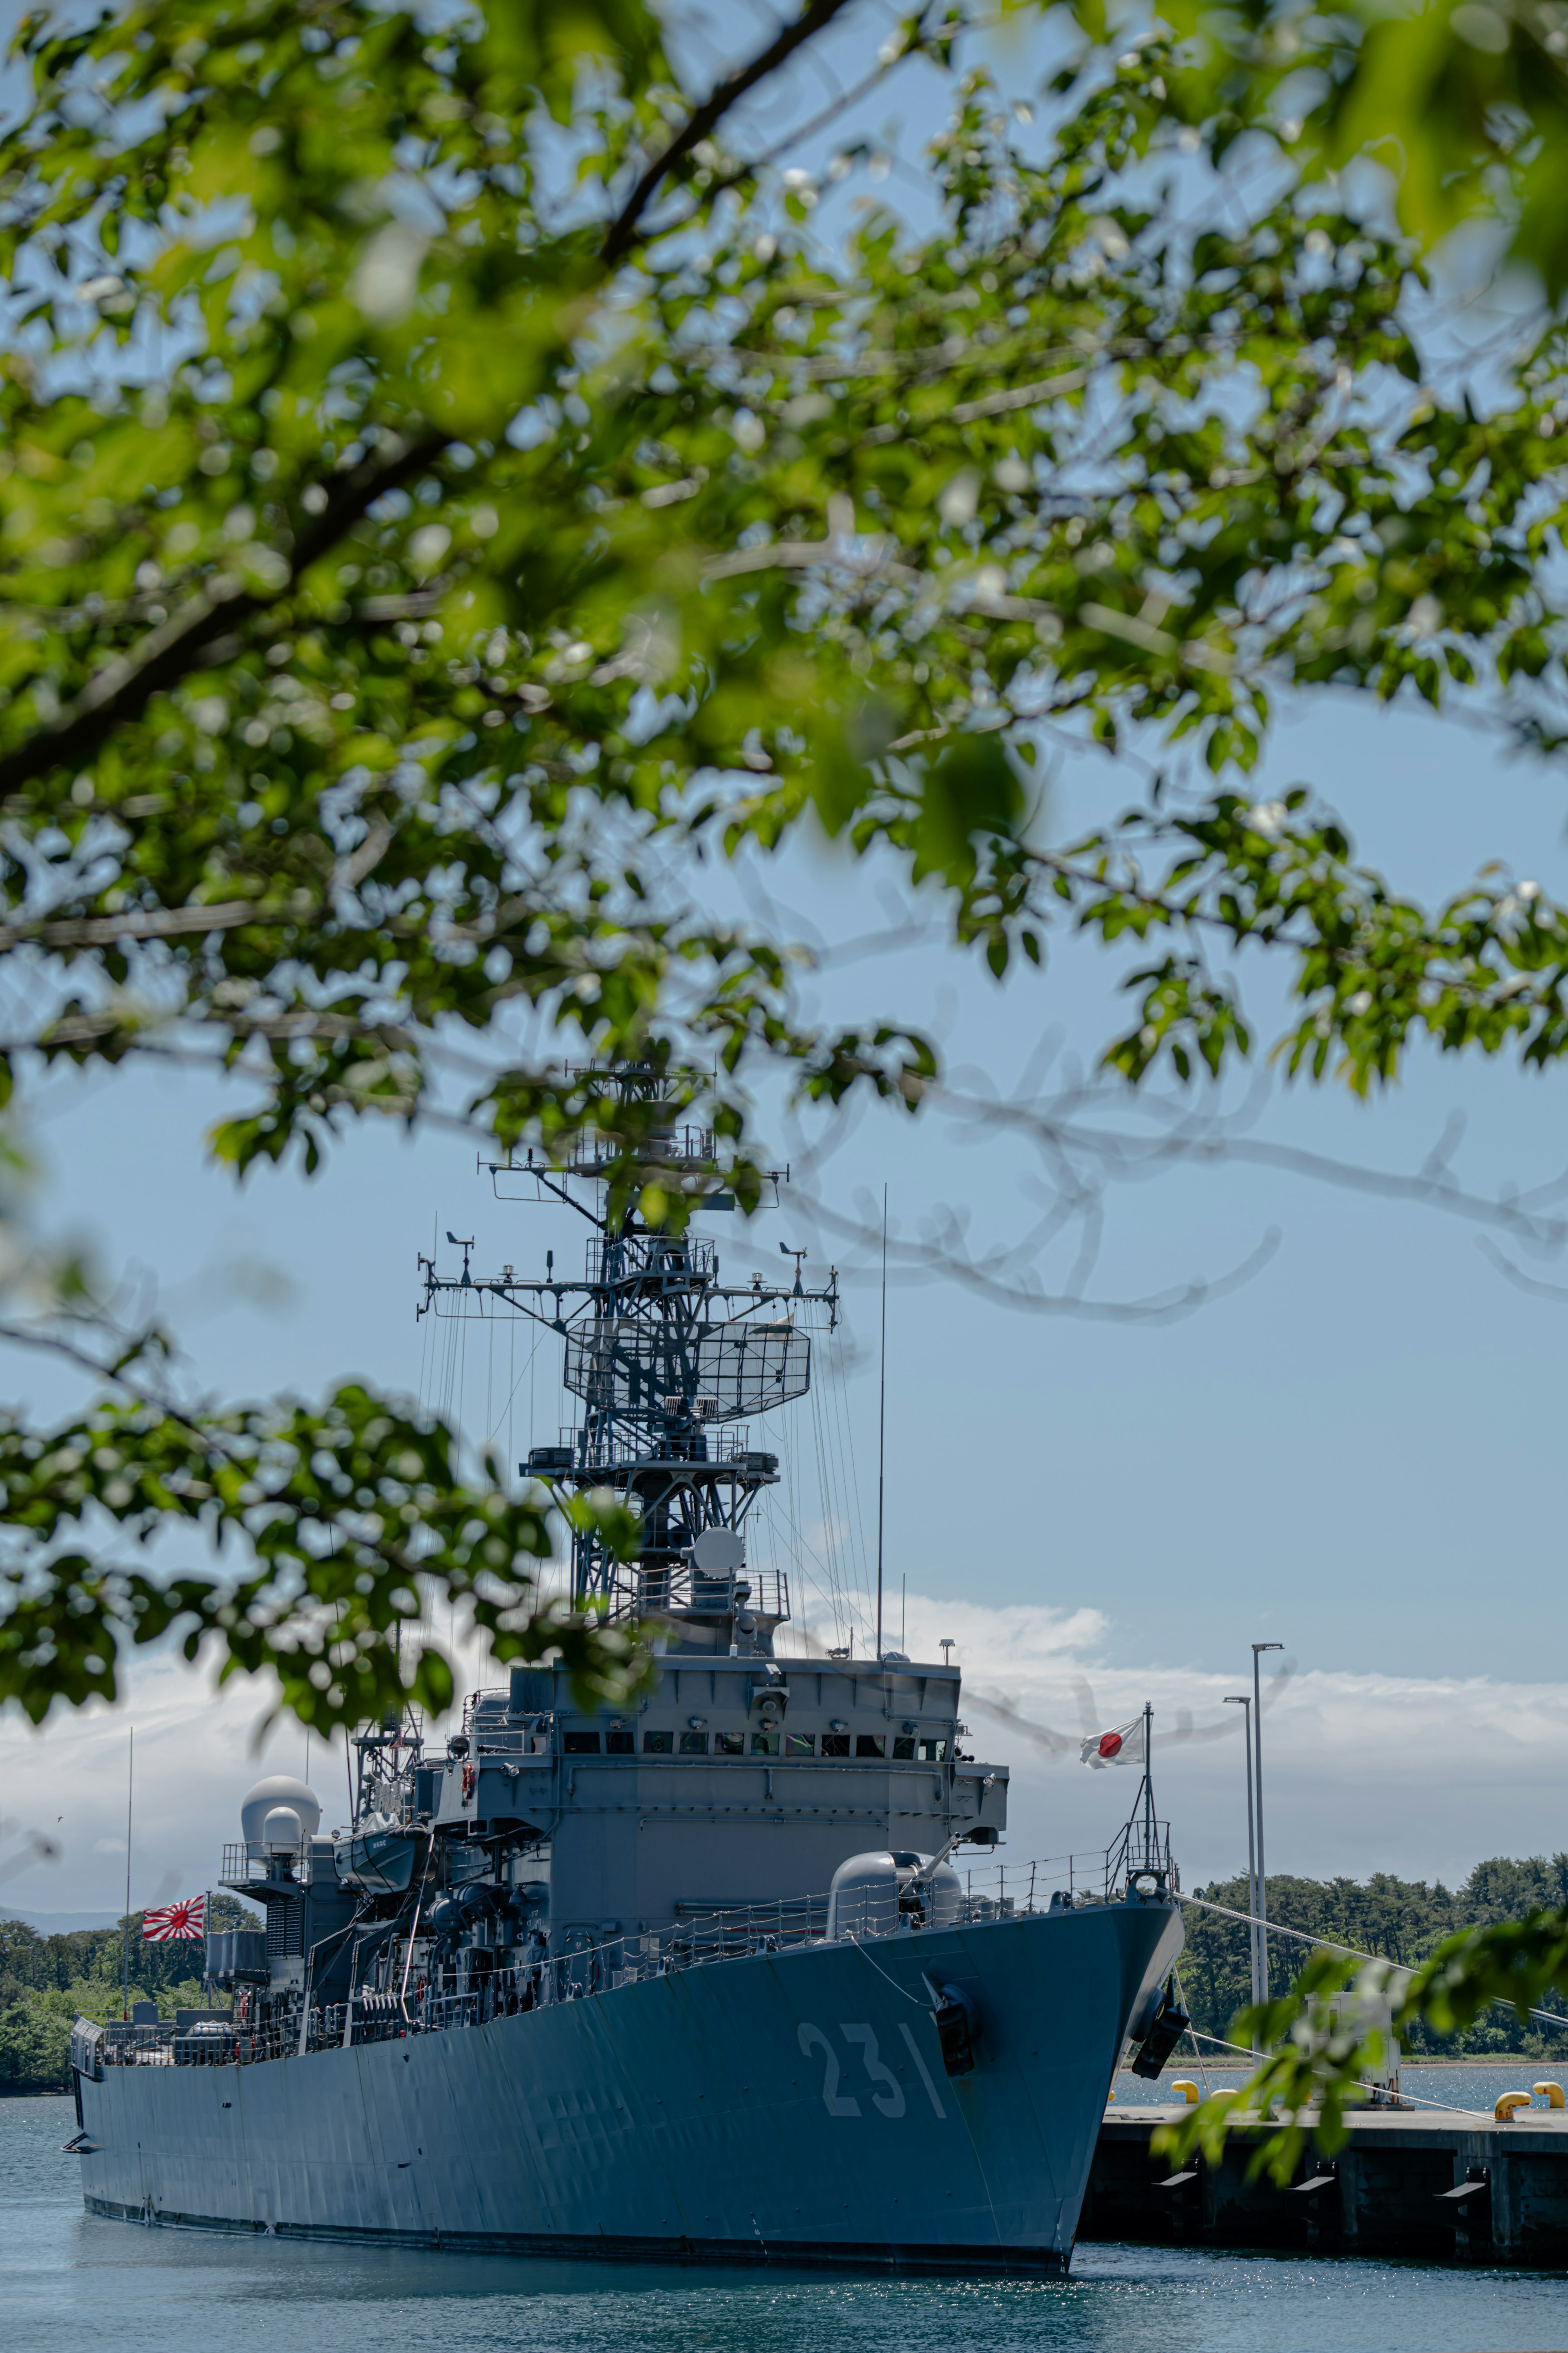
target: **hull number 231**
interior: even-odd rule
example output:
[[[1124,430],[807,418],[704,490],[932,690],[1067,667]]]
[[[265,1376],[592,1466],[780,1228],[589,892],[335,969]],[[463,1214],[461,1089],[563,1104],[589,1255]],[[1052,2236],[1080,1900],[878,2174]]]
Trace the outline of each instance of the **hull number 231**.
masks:
[[[870,2085],[869,2099],[874,2109],[892,2120],[906,2114],[905,2092],[898,2077],[880,2056],[877,2034],[869,2023],[840,2023],[837,2035],[853,2050]],[[841,2062],[829,2034],[814,2023],[801,2023],[798,2031],[799,2047],[804,2056],[820,2055],[823,2064],[822,2099],[826,2114],[835,2118],[858,2118],[864,2114],[859,2094],[843,2090]],[[945,2110],[930,2070],[909,2025],[900,2023],[899,2031],[937,2119],[945,2121]]]

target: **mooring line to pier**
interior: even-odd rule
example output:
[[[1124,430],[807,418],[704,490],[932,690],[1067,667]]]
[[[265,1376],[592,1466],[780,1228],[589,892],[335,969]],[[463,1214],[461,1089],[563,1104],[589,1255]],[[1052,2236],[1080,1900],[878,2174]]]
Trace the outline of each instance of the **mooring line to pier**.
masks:
[[[918,1997],[910,1994],[872,1959],[860,1938],[852,1936],[848,1941],[852,1942],[879,1976],[883,1977],[892,1989],[915,2006],[924,2009],[927,2007]]]
[[[1476,2117],[1488,2122],[1493,2121],[1485,2111],[1472,2111],[1458,2106],[1452,2103],[1437,2101],[1402,2090],[1397,2096],[1402,2102],[1431,2107],[1446,2113]],[[1189,2026],[1185,2031],[1195,2041],[1205,2041],[1227,2051],[1235,2052],[1252,2063],[1261,2054]],[[1356,2079],[1358,2088],[1373,2091],[1386,2088],[1363,2079]],[[1203,2063],[1200,2058],[1197,2062],[1201,2069]]]
[[[1352,1957],[1359,1957],[1406,1975],[1415,1976],[1417,1968],[1314,1934],[1291,1928],[1273,1920],[1263,1922],[1258,1917],[1196,1896],[1182,1894],[1176,1899],[1182,1904],[1207,1910],[1245,1925],[1265,1925],[1273,1933]],[[1568,2018],[1531,2006],[1528,2010],[1529,2017],[1568,2028]],[[1517,2006],[1505,1996],[1489,1997],[1489,2004],[1517,2010]]]

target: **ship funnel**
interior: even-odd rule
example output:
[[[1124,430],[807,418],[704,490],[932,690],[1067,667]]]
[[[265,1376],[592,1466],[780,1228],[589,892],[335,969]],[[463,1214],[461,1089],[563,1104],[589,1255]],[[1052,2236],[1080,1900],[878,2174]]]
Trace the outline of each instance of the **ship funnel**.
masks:
[[[257,1783],[241,1803],[241,1834],[248,1854],[254,1859],[262,1854],[263,1829],[268,1815],[275,1807],[289,1807],[298,1819],[298,1826],[307,1839],[316,1835],[322,1813],[320,1801],[305,1782],[286,1775],[272,1775]]]

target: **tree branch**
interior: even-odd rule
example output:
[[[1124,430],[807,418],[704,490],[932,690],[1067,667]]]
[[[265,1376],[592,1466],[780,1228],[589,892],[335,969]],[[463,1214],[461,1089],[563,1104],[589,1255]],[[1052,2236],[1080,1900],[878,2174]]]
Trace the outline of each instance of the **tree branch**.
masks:
[[[718,84],[666,146],[646,168],[605,235],[602,250],[603,260],[612,265],[623,259],[636,240],[642,212],[673,166],[716,126],[738,100],[784,61],[849,5],[849,0],[812,0],[798,19],[782,30],[769,47]]]
[[[279,601],[374,501],[426,467],[445,445],[447,436],[427,433],[410,442],[398,440],[384,452],[379,448],[335,481],[321,513],[299,535],[286,586],[273,595],[262,596],[221,574],[129,651],[106,663],[68,710],[0,760],[0,796],[55,768],[89,757],[115,726],[138,715],[153,695],[177,682],[213,640]]]

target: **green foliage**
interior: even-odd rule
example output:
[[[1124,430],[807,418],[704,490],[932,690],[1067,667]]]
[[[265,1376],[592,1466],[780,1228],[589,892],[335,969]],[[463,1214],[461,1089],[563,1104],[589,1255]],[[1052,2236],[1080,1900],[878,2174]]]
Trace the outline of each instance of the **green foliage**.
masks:
[[[72,2018],[37,2000],[24,1998],[0,2010],[0,2091],[17,2093],[57,2091],[66,2087]]]
[[[1216,2159],[1231,2122],[1240,2116],[1277,2119],[1277,2129],[1259,2141],[1249,2168],[1287,2185],[1308,2139],[1329,2154],[1344,2143],[1344,2111],[1363,2101],[1362,2081],[1388,2058],[1376,2016],[1386,2010],[1402,2051],[1411,2056],[1519,2052],[1532,2059],[1559,2062],[1568,2049],[1568,2031],[1531,2017],[1536,2007],[1563,2015],[1562,1987],[1568,1974],[1568,1854],[1519,1861],[1500,1857],[1479,1864],[1457,1893],[1379,1873],[1364,1885],[1269,1878],[1270,1919],[1358,1949],[1349,1953],[1271,1939],[1271,1980],[1281,1989],[1267,2004],[1247,2007],[1246,1926],[1192,1911],[1183,1978],[1196,2026],[1265,2054],[1241,2092],[1215,2094],[1156,2136],[1156,2148],[1179,2162],[1198,2150]],[[1246,1911],[1245,1881],[1197,1891],[1210,1900]],[[1207,2024],[1228,2003],[1237,2004],[1227,2029]]]
[[[1532,0],[1430,0],[1396,10],[1362,0],[1324,11],[1281,0],[1247,0],[1217,9],[1206,0],[1177,0],[1160,15],[1182,42],[1180,69],[1169,76],[1171,111],[1202,129],[1218,156],[1248,132],[1264,131],[1285,146],[1298,168],[1338,167],[1368,154],[1392,173],[1401,220],[1426,245],[1478,215],[1505,220],[1512,254],[1535,267],[1554,299],[1568,283],[1568,237],[1563,227],[1568,119],[1568,40],[1552,7]],[[1074,9],[1091,38],[1103,37],[1103,11],[1096,1]]]
[[[226,1414],[170,1412],[151,1394],[128,1405],[106,1405],[44,1439],[14,1416],[0,1416],[0,1505],[11,1530],[16,1588],[0,1626],[0,1692],[40,1721],[53,1700],[115,1699],[122,1651],[173,1632],[191,1662],[216,1642],[224,1651],[223,1676],[271,1670],[284,1707],[322,1731],[400,1711],[406,1702],[440,1714],[454,1699],[450,1664],[433,1641],[402,1647],[390,1636],[422,1614],[422,1588],[434,1583],[467,1609],[500,1662],[559,1655],[587,1704],[626,1697],[645,1668],[627,1633],[557,1605],[532,1609],[519,1564],[549,1556],[547,1504],[538,1489],[511,1499],[489,1458],[484,1489],[464,1475],[456,1437],[441,1422],[415,1418],[355,1387],[342,1389],[315,1412],[289,1401]],[[142,1546],[182,1523],[200,1530],[216,1552],[237,1537],[254,1565],[237,1577],[159,1574],[61,1547],[103,1519]],[[635,1540],[624,1514],[607,1502],[580,1508],[616,1550]]]
[[[127,2000],[123,1971],[126,1923],[109,1929],[42,1936],[24,1922],[0,1917],[0,2093],[54,2091],[67,2084],[70,2027],[77,2015],[104,2020],[121,2018]],[[142,1939],[142,1914],[130,1915],[131,2001],[156,2000],[161,2018],[171,2019],[178,2009],[201,2007],[202,1946],[186,1940],[147,1943]],[[218,1893],[209,1902],[209,1926],[214,1931],[262,1926],[259,1916],[231,1895]]]
[[[1568,1854],[1552,1858],[1491,1859],[1478,1864],[1458,1889],[1375,1873],[1364,1883],[1343,1878],[1321,1883],[1287,1874],[1269,1875],[1269,1915],[1277,1925],[1416,1968],[1454,1934],[1503,1921],[1515,1923],[1568,1900]],[[1245,1926],[1194,1908],[1185,1913],[1186,1945],[1181,1963],[1182,1981],[1195,2027],[1211,2035],[1231,2040],[1231,2024],[1249,2000],[1248,1933]],[[1411,2020],[1405,2039],[1405,2054],[1414,2058],[1514,2052],[1542,2058],[1568,2056],[1568,2042],[1560,2032],[1495,2010],[1479,2013],[1462,2033],[1440,2033],[1429,2019]],[[1311,1948],[1279,1935],[1269,1944],[1274,1985],[1287,1990],[1295,1985]],[[1237,1911],[1247,1910],[1245,1878],[1198,1887],[1196,1894]],[[1561,2010],[1564,2003],[1553,1998],[1545,2006]]]
[[[832,247],[812,227],[819,189],[727,145],[726,111],[838,13],[817,0],[704,100],[684,99],[636,0],[482,5],[439,20],[361,0],[136,0],[81,29],[42,11],[16,37],[30,94],[0,137],[0,267],[12,322],[0,364],[0,953],[9,987],[0,1071],[175,1057],[229,1071],[244,1100],[213,1138],[225,1164],[318,1166],[353,1120],[453,1118],[563,1162],[589,1137],[606,1153],[615,1213],[679,1227],[692,1192],[661,1155],[668,1111],[617,1103],[605,1065],[651,1060],[716,1139],[715,1176],[753,1208],[768,1160],[749,1107],[770,1065],[813,1103],[873,1092],[916,1109],[940,1067],[931,1043],[887,1020],[820,1028],[801,1012],[793,944],[689,902],[676,882],[701,855],[773,854],[814,825],[855,856],[891,858],[995,976],[1046,963],[1054,927],[1086,930],[1125,963],[1133,1018],[1105,1057],[1126,1079],[1224,1072],[1255,1040],[1226,959],[1264,947],[1289,968],[1299,1008],[1276,1048],[1290,1071],[1369,1091],[1395,1078],[1413,1038],[1548,1064],[1563,1052],[1568,924],[1532,886],[1484,880],[1431,913],[1356,862],[1342,827],[1305,792],[1258,806],[1245,795],[1280,688],[1322,684],[1445,705],[1480,679],[1549,746],[1563,660],[1553,578],[1563,352],[1548,335],[1489,415],[1432,393],[1407,322],[1419,264],[1319,186],[1181,205],[1172,114],[1198,105],[1219,149],[1254,100],[1166,42],[1087,58],[1049,93],[1050,137],[1029,142],[962,52],[969,0],[910,17],[882,54],[951,69],[954,110],[931,153],[934,226],[917,238],[874,200]],[[178,1396],[144,1335],[97,1357],[112,1398],[58,1431],[0,1424],[0,1472],[14,1543],[0,1613],[0,1689],[31,1712],[113,1691],[127,1646],[165,1637],[278,1683],[283,1703],[321,1728],[451,1688],[439,1651],[395,1659],[422,1584],[458,1603],[503,1656],[563,1655],[590,1695],[624,1694],[640,1665],[619,1630],[537,1607],[544,1505],[461,1461],[453,1435],[363,1388],[227,1410]],[[1171,747],[1155,796],[1063,849],[1041,824],[1038,749],[1061,731]],[[171,1526],[217,1551],[222,1573],[144,1573],[136,1550]],[[637,1532],[606,1504],[605,1540],[632,1549]]]

